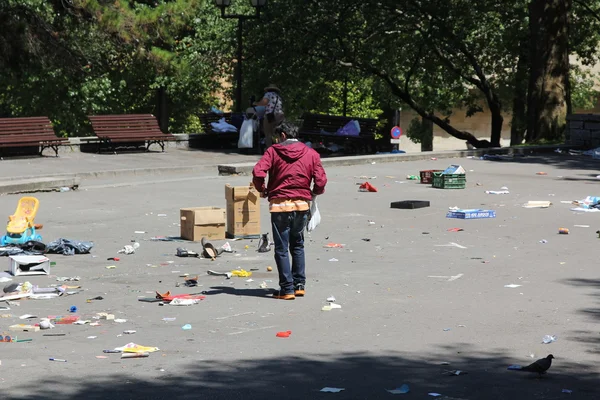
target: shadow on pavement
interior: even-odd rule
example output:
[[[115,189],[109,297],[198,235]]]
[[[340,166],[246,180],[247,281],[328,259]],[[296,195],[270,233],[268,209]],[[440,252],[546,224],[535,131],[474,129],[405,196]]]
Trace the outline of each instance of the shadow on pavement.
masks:
[[[600,321],[600,279],[588,279],[575,278],[562,281],[565,284],[577,287],[587,288],[591,290],[588,295],[596,298],[596,303],[590,307],[584,308],[579,310],[579,313],[593,320]],[[587,352],[593,354],[600,354],[600,335],[597,329],[588,331],[580,330],[571,332],[571,335],[566,339],[591,345]]]
[[[242,289],[233,287],[225,286],[227,287],[219,286],[216,287],[212,287],[207,291],[203,291],[202,294],[207,295],[214,295],[225,294],[238,296],[253,297],[269,298],[276,290],[270,289]]]
[[[546,164],[563,169],[586,170],[598,171],[600,175],[600,160],[593,159],[591,156],[578,155],[562,154],[538,155],[516,155],[512,156],[508,155],[489,156],[486,161],[501,163],[537,164]],[[583,176],[588,178],[592,176],[594,177],[598,174],[591,175],[585,174]],[[540,171],[532,171],[534,173]]]
[[[590,366],[568,363],[558,355],[549,373],[541,379],[534,374],[506,370],[508,366],[519,360],[509,360],[498,353],[474,356],[460,354],[456,348],[446,348],[439,351],[452,356],[428,354],[415,360],[397,352],[382,356],[365,353],[328,354],[312,357],[291,356],[284,359],[249,359],[226,362],[210,360],[197,361],[184,367],[185,373],[172,373],[155,368],[155,378],[140,378],[136,371],[143,369],[146,374],[154,372],[145,370],[144,362],[150,359],[130,360],[115,364],[129,365],[128,369],[115,366],[122,373],[103,377],[94,376],[92,368],[86,380],[76,380],[62,376],[13,389],[22,393],[17,395],[3,394],[3,400],[25,399],[36,400],[58,398],[62,400],[99,399],[171,400],[180,399],[382,399],[395,397],[385,389],[393,389],[405,384],[410,385],[410,394],[398,396],[417,399],[434,398],[427,395],[433,391],[443,395],[437,399],[503,400],[538,399],[598,399],[598,374],[589,372]],[[319,392],[324,387],[337,387],[346,389],[338,394]],[[455,376],[445,375],[444,370],[459,369],[469,373],[465,375]],[[562,389],[573,390],[571,395],[563,393]],[[449,361],[451,365],[440,365],[440,361]],[[158,352],[150,357],[161,357]]]

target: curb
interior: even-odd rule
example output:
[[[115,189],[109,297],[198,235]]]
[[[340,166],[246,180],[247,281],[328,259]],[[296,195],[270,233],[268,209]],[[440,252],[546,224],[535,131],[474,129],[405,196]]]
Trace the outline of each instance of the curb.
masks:
[[[73,188],[77,188],[80,182],[80,178],[72,177],[57,178],[47,177],[39,177],[35,178],[6,181],[0,181],[0,194],[11,194],[55,190],[64,187]]]
[[[537,153],[552,153],[557,149],[566,150],[580,148],[580,146],[568,145],[554,145],[552,146],[534,146],[502,148],[493,148],[469,150],[461,150],[432,152],[389,154],[381,154],[357,156],[350,156],[326,158],[321,159],[322,165],[325,167],[348,166],[374,163],[419,161],[426,160],[433,158],[443,159],[450,158],[463,158],[469,156],[480,157],[486,154],[493,155],[521,155]],[[245,163],[223,164],[218,166],[218,173],[223,176],[232,175],[251,175],[255,163]]]

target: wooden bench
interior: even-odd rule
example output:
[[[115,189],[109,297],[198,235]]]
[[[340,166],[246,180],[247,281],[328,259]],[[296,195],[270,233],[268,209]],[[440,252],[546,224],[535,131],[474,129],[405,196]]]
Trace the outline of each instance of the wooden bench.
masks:
[[[161,131],[156,117],[151,114],[129,114],[127,115],[108,115],[88,116],[95,134],[98,138],[98,152],[100,152],[102,145],[109,146],[114,152],[118,144],[143,143],[147,152],[152,144],[159,144],[163,152],[165,148],[164,141],[175,141],[175,136]]]
[[[203,128],[203,134],[195,135],[192,145],[194,147],[209,149],[228,149],[237,148],[239,136],[239,131],[243,122],[243,115],[230,113],[217,114],[210,112],[212,113],[199,114],[197,115]],[[227,123],[231,124],[237,128],[236,132],[215,132],[211,124],[211,123],[218,122],[223,117]]]
[[[355,154],[363,152],[368,153],[372,153],[376,152],[375,137],[377,130],[377,119],[358,118],[326,115],[322,114],[304,113],[301,118],[302,122],[299,131],[299,138],[304,141],[318,142],[327,143],[334,143],[342,146],[346,154]],[[349,136],[336,134],[337,131],[352,120],[356,120],[359,124],[361,129],[359,136]]]
[[[68,143],[68,138],[58,138],[55,133],[51,122],[48,117],[27,117],[25,118],[4,118],[0,119],[0,148],[35,147],[39,147],[39,155],[42,155],[44,148],[50,148],[54,150],[57,158],[59,145]]]

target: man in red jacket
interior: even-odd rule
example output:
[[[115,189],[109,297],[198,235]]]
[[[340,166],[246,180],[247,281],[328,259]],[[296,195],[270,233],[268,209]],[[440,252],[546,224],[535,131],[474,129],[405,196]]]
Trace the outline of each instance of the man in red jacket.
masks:
[[[268,197],[275,248],[275,259],[279,274],[280,289],[273,297],[277,299],[292,300],[296,297],[304,296],[306,279],[305,270],[304,236],[309,210],[309,202],[316,196],[324,193],[327,179],[318,153],[297,140],[298,128],[283,122],[275,131],[279,138],[279,143],[269,147],[261,159],[253,168],[253,184],[263,197]],[[268,173],[269,179],[265,188],[265,179]],[[289,253],[291,253],[291,267]]]

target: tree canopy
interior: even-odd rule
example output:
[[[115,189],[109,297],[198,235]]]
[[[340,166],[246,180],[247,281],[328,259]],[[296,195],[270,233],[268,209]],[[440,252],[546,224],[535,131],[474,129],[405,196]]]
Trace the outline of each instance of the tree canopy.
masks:
[[[600,35],[600,0],[301,0],[270,0],[262,13],[262,18],[244,23],[244,99],[260,94],[267,83],[274,82],[283,88],[287,112],[293,119],[308,111],[369,117],[389,117],[393,109],[410,107],[425,120],[432,122],[454,136],[478,147],[499,146],[501,130],[511,123],[513,144],[559,138],[563,132],[565,115],[574,107],[596,105],[595,78],[585,68],[598,62]],[[64,135],[80,136],[88,133],[85,115],[109,113],[157,112],[157,93],[167,94],[170,131],[194,132],[199,129],[196,116],[213,105],[224,106],[232,91],[237,24],[220,18],[218,9],[208,0],[6,0],[0,4],[0,67],[4,71],[0,78],[0,117],[49,115]],[[490,111],[490,140],[479,140],[471,133],[454,128],[451,113],[459,106],[471,116],[486,109]],[[232,0],[231,12],[252,14],[249,1]],[[512,121],[505,121],[505,115],[512,115]]]

